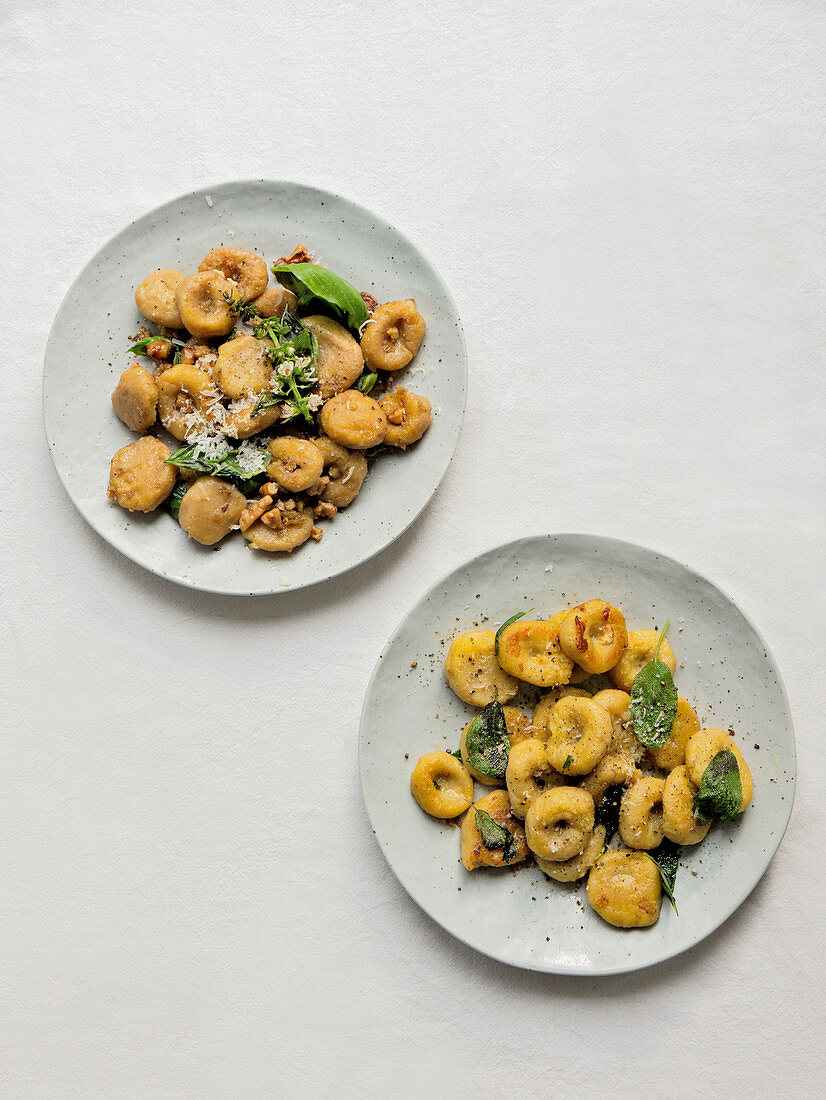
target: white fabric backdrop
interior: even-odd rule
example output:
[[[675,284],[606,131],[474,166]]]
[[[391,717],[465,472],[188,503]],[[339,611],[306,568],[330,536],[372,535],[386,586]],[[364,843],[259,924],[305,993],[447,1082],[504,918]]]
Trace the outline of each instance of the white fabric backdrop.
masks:
[[[0,101],[3,105],[4,375],[7,398],[3,542],[7,589],[0,794],[0,1090],[8,1098],[545,1095],[822,1096],[824,756],[822,750],[823,571],[823,227],[826,8],[804,0],[519,2],[231,4],[23,0],[0,7]],[[762,628],[785,674],[797,726],[801,783],[789,833],[762,884],[723,929],[688,955],[640,974],[600,981],[545,978],[499,966],[449,939],[405,897],[374,844],[361,801],[356,766],[357,714],[374,660],[401,615],[446,568],[490,544],[536,530],[588,530],[638,541],[688,562],[726,587]],[[391,218],[436,260],[458,303],[468,339],[471,384],[465,431],[443,487],[415,528],[375,562],[311,592],[247,602],[192,594],[146,574],[103,544],[72,509],[49,462],[40,420],[40,369],[49,323],[70,281],[101,243],[139,213],[193,186],[246,177],[294,178],[342,192]]]

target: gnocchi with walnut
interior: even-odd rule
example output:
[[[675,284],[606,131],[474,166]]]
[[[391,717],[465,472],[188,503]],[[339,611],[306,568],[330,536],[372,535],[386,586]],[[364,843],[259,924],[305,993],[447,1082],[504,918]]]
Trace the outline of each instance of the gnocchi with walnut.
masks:
[[[112,460],[108,496],[129,511],[154,511],[168,499],[168,509],[193,541],[211,547],[238,530],[251,549],[271,554],[288,552],[323,537],[322,525],[354,503],[368,474],[370,459],[383,450],[405,450],[422,439],[434,417],[429,399],[395,383],[394,375],[414,360],[424,339],[426,324],[412,297],[380,304],[316,262],[302,245],[272,265],[273,285],[266,259],[253,251],[219,244],[197,262],[197,270],[159,269],[148,274],[134,291],[137,309],[158,331],[142,326],[129,352],[141,357],[123,371],[110,397],[115,415],[141,439],[120,449]],[[176,450],[166,446],[168,436],[179,442]],[[500,689],[507,695],[505,674]]]
[[[646,928],[659,920],[663,892],[673,904],[679,850],[699,844],[711,830],[746,810],[753,796],[752,774],[730,731],[702,727],[694,709],[672,683],[678,661],[662,630],[627,630],[623,611],[598,598],[532,620],[515,614],[496,630],[478,624],[450,639],[444,666],[448,686],[474,713],[456,733],[458,750],[426,752],[414,767],[410,788],[421,809],[435,818],[462,818],[460,859],[466,871],[534,865],[551,880],[567,883],[585,880],[587,901],[602,920],[619,929]],[[474,782],[486,793],[474,798]]]

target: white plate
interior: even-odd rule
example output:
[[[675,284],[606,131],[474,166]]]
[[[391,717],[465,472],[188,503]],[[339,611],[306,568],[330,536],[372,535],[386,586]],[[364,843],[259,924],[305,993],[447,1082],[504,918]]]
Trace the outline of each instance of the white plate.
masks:
[[[134,561],[157,574],[193,588],[232,594],[269,594],[301,588],[349,570],[391,544],[417,518],[437,488],[455,450],[465,408],[466,354],[460,322],[453,300],[434,268],[414,245],[386,221],[340,196],[294,183],[253,181],[226,183],[179,197],[130,224],[98,252],[69,289],[52,326],[45,357],[43,396],[46,435],[58,473],[79,511],[103,538]],[[227,538],[216,550],[189,540],[164,509],[147,516],[125,512],[106,498],[110,457],[116,450],[137,437],[114,416],[109,397],[117,379],[132,359],[125,354],[142,319],[134,305],[134,289],[147,273],[161,266],[192,272],[209,249],[220,244],[245,247],[263,254],[270,263],[300,242],[305,243],[321,262],[379,300],[414,297],[427,322],[426,338],[412,366],[396,374],[397,381],[430,398],[436,416],[422,442],[403,453],[382,455],[372,462],[367,482],[353,505],[324,528],[324,538],[287,556],[252,552],[240,535]]]
[[[726,920],[758,883],[780,842],[791,812],[795,786],[795,744],[788,703],[777,665],[759,633],[734,602],[711,582],[677,562],[640,546],[589,535],[562,534],[527,538],[487,551],[451,572],[420,600],[390,639],[373,672],[360,721],[360,766],[363,794],[380,849],[409,895],[447,931],[481,952],[512,965],[545,972],[590,975],[618,973],[648,966],[692,947]],[[679,690],[696,708],[703,724],[732,728],[754,776],[753,805],[733,822],[714,826],[700,846],[682,849],[676,888],[679,917],[664,899],[660,920],[649,929],[619,930],[604,923],[587,905],[583,883],[566,886],[550,881],[535,868],[466,873],[459,860],[459,830],[425,815],[410,796],[410,773],[419,755],[436,748],[456,750],[463,727],[475,711],[455,697],[444,679],[444,658],[451,637],[480,623],[494,628],[513,613],[534,607],[542,615],[594,596],[621,605],[631,629],[654,628],[670,618],[669,637],[678,660],[675,680]]]

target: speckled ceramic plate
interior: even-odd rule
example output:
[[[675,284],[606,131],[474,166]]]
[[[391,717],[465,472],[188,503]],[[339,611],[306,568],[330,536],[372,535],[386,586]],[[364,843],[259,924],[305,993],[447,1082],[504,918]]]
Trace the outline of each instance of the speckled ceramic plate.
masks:
[[[373,672],[361,718],[360,765],[363,794],[380,849],[409,895],[447,931],[481,952],[515,966],[552,973],[603,975],[632,970],[660,962],[693,946],[724,922],[756,886],[780,843],[791,812],[795,786],[795,744],[788,703],[777,665],[756,628],[725,593],[690,568],[645,548],[607,538],[566,534],[525,538],[485,552],[445,576],[409,612],[385,648]],[[475,711],[453,695],[444,678],[444,660],[451,637],[478,624],[495,627],[515,612],[536,608],[543,615],[597,595],[623,607],[630,629],[654,628],[670,618],[669,638],[679,661],[675,678],[679,690],[695,707],[703,724],[732,728],[754,776],[753,805],[733,822],[714,826],[700,846],[682,849],[676,888],[679,917],[665,901],[659,921],[648,929],[618,930],[606,924],[587,906],[584,884],[561,885],[546,878],[536,867],[467,873],[459,860],[459,830],[425,815],[410,796],[410,773],[419,755],[436,748],[456,750],[463,727]]]
[[[333,194],[295,183],[251,181],[223,184],[177,198],[130,224],[98,252],[71,286],[56,316],[46,349],[43,396],[47,440],[58,472],[76,507],[101,536],[134,561],[157,574],[193,588],[232,594],[266,594],[297,589],[340,574],[387,547],[417,518],[437,488],[454,453],[465,409],[466,355],[460,321],[450,294],[432,265],[398,229],[362,207]],[[263,254],[270,263],[300,242],[307,244],[321,262],[380,300],[414,297],[428,324],[424,343],[412,365],[396,375],[398,381],[427,396],[434,407],[434,422],[422,441],[407,451],[377,457],[357,501],[325,528],[323,541],[306,545],[288,556],[253,552],[238,534],[224,540],[218,548],[204,548],[190,540],[163,509],[149,516],[128,514],[106,498],[109,462],[113,452],[136,437],[111,411],[110,392],[131,359],[125,353],[142,319],[134,304],[134,289],[147,273],[162,266],[192,272],[209,249],[220,244],[245,247]]]

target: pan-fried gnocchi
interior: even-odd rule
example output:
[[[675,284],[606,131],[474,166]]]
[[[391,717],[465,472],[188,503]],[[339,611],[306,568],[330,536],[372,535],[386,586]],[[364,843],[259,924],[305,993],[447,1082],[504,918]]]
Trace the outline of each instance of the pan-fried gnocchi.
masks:
[[[478,623],[449,639],[445,662],[446,684],[471,713],[454,731],[458,749],[424,752],[410,777],[413,795],[422,810],[436,818],[461,818],[461,859],[466,872],[532,865],[552,880],[565,883],[587,880],[586,897],[599,918],[618,928],[647,928],[659,919],[663,892],[674,905],[674,885],[680,848],[697,844],[747,808],[754,794],[751,772],[731,730],[702,726],[695,709],[673,684],[678,658],[665,636],[667,628],[628,630],[622,608],[601,599],[589,599],[574,607],[548,608],[545,617],[510,616],[497,630]]]
[[[115,415],[140,439],[120,449],[112,460],[108,492],[111,501],[130,511],[154,511],[164,503],[192,541],[213,547],[233,531],[240,531],[251,550],[285,554],[324,535],[321,525],[355,502],[376,454],[408,449],[425,435],[434,417],[429,399],[398,384],[423,343],[427,323],[411,297],[380,304],[313,260],[303,244],[273,265],[274,285],[265,257],[243,248],[221,244],[209,250],[192,271],[164,268],[149,273],[135,289],[135,307],[158,331],[142,325],[129,352],[137,356],[121,375],[110,398]],[[505,673],[496,688],[506,695]]]

